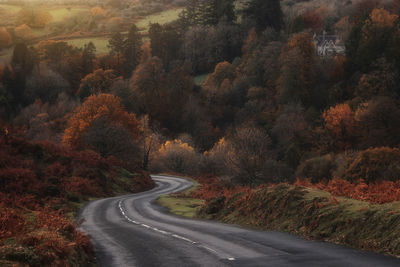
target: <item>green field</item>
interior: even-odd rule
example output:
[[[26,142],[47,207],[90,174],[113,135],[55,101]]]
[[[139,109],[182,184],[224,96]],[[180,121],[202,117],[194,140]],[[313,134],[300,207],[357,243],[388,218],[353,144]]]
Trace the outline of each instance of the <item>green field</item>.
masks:
[[[83,48],[86,43],[92,42],[96,47],[96,54],[99,55],[107,54],[109,51],[108,47],[107,47],[109,39],[105,38],[94,37],[92,38],[82,38],[66,40],[68,43],[79,48]]]
[[[0,9],[2,9],[6,11],[6,12],[10,14],[14,14],[20,11],[21,9],[21,7],[16,5],[4,4],[0,4]]]
[[[62,7],[64,8],[58,8],[50,10],[49,11],[49,12],[53,19],[52,21],[55,22],[59,22],[64,20],[68,18],[79,14],[83,12],[89,12],[90,10],[89,8],[81,7],[77,7],[69,8]]]
[[[172,9],[168,10],[158,13],[147,16],[146,17],[139,20],[135,23],[138,28],[144,31],[147,31],[150,23],[154,23],[165,24],[173,21],[179,18],[178,14],[179,15],[183,9],[184,8],[181,8],[177,9]]]
[[[209,74],[201,74],[203,75],[198,75],[193,77],[194,82],[195,84],[200,86],[201,85],[205,82]]]

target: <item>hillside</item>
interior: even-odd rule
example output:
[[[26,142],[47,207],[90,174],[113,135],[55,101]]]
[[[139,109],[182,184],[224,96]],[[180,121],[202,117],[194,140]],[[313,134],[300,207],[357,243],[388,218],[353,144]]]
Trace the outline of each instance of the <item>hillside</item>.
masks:
[[[88,237],[76,229],[79,223],[74,221],[75,216],[84,203],[92,199],[113,196],[120,194],[136,192],[150,189],[155,185],[146,172],[130,167],[114,158],[102,158],[97,153],[90,151],[79,152],[60,147],[47,142],[30,142],[9,133],[5,136],[3,132],[0,138],[0,266],[45,266],[50,264],[60,266],[89,266],[94,264],[94,258],[93,249]]]

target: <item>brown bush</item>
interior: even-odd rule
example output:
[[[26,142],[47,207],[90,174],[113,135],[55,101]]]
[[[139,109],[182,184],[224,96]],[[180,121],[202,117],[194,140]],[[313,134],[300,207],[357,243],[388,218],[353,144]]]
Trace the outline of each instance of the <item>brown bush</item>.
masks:
[[[345,178],[351,181],[356,181],[360,179],[364,179],[367,183],[374,182],[380,180],[388,180],[395,181],[400,180],[400,148],[379,147],[381,148],[373,148],[365,150],[360,152],[345,172]]]

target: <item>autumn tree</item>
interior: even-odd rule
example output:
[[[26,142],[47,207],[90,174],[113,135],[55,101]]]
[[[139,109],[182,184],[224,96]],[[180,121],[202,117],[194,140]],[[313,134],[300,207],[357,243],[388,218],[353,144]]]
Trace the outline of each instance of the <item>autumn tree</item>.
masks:
[[[322,81],[318,82],[317,78],[321,78],[322,75],[318,75],[319,71],[317,64],[317,58],[314,45],[312,41],[312,36],[308,33],[302,32],[304,33],[294,34],[283,50],[280,57],[281,65],[281,72],[278,83],[278,96],[281,103],[300,102],[307,108],[313,106],[319,108],[325,107],[328,95],[324,90]]]
[[[243,126],[237,129],[236,129],[229,141],[230,146],[229,151],[227,154],[227,160],[229,168],[232,172],[232,175],[236,181],[242,184],[254,185],[266,180],[265,172],[264,171],[268,160],[273,158],[273,154],[270,148],[271,142],[270,138],[264,130],[253,126]]]
[[[342,151],[354,147],[358,134],[358,130],[355,119],[355,115],[354,113],[348,104],[339,104],[327,110],[323,113],[323,118],[325,122],[325,126],[331,138],[331,149],[335,151]]]
[[[198,159],[199,155],[195,151],[193,147],[186,143],[178,139],[174,140],[168,141],[161,145],[160,149],[156,152],[156,159],[152,167],[153,170],[162,171],[170,171],[178,173],[185,173],[189,174],[197,172],[198,163]]]
[[[101,117],[93,121],[87,131],[83,134],[82,139],[86,146],[88,148],[98,152],[103,157],[113,156],[126,161],[139,161],[139,146],[136,139],[132,137],[132,134],[123,126],[110,122],[107,118]]]
[[[212,95],[223,95],[229,88],[236,76],[236,70],[234,66],[228,62],[225,61],[217,64],[213,73],[207,76],[207,78],[204,84],[204,88]]]
[[[77,94],[82,100],[89,96],[94,94],[107,93],[109,92],[112,84],[117,77],[113,70],[107,70],[99,69],[85,76],[81,81]]]
[[[400,135],[397,133],[400,132],[400,108],[399,101],[394,98],[386,97],[376,97],[365,103],[360,104],[355,113],[355,118],[359,125],[361,133],[360,140],[360,144],[361,148],[385,146],[396,147],[400,145]]]
[[[398,15],[393,14],[383,9],[373,9],[369,16],[357,24],[350,33],[349,37],[346,44],[346,55],[348,59],[347,69],[346,71],[350,74],[360,71],[364,73],[371,71],[371,62],[376,62],[379,58],[384,57],[390,63],[399,58],[398,53],[396,48],[399,42],[398,37],[399,32],[398,23]]]
[[[121,104],[121,100],[117,97],[107,94],[101,94],[88,97],[82,105],[76,109],[74,113],[68,122],[68,125],[63,138],[63,144],[72,148],[80,150],[88,148],[87,139],[85,140],[84,136],[94,127],[97,129],[93,124],[96,120],[100,124],[104,125],[106,123],[111,126],[120,127],[128,132],[133,140],[137,140],[139,137],[139,133],[138,122],[135,115],[130,113],[126,112]],[[115,137],[110,136],[110,139],[119,137]],[[99,122],[100,119],[104,120]]]
[[[165,72],[161,61],[159,58],[153,57],[144,63],[140,64],[136,69],[133,74],[130,80],[130,86],[132,94],[132,99],[134,99],[137,104],[139,111],[144,114],[149,114],[151,118],[156,117],[160,110],[159,105],[161,104],[162,86],[162,81],[165,76]]]
[[[103,17],[107,14],[106,13],[101,7],[97,6],[95,7],[93,7],[90,11],[90,12],[93,17],[94,18],[98,19],[101,18],[105,18]]]
[[[289,104],[282,107],[271,131],[272,135],[277,142],[277,150],[281,157],[291,168],[295,169],[298,165],[305,152],[311,147],[312,141],[312,130],[305,117],[304,108],[298,103],[296,104]]]

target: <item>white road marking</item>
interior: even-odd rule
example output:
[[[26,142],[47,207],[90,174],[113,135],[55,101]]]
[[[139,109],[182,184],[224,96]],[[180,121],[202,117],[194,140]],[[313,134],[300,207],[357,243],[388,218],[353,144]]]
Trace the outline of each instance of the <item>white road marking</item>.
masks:
[[[122,200],[118,201],[118,206],[122,215],[123,215],[126,220],[136,225],[141,226],[146,228],[160,233],[166,235],[182,240],[197,246],[205,249],[219,256],[220,254],[215,250],[190,239],[179,235],[156,228],[143,223],[138,222],[133,220],[127,216],[122,206]],[[226,258],[230,261],[234,261],[236,259],[233,257],[228,257]]]

